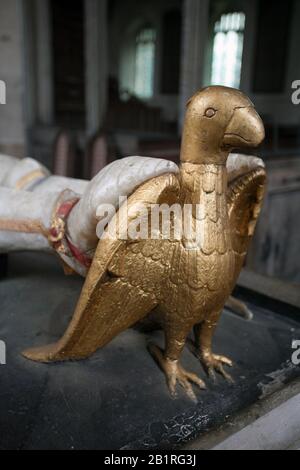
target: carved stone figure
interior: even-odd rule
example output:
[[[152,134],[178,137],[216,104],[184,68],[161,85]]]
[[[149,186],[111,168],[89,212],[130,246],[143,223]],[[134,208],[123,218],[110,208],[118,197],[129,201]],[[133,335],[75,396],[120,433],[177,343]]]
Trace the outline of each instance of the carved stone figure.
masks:
[[[230,376],[224,370],[223,365],[232,365],[230,359],[212,353],[212,337],[224,305],[232,291],[243,263],[262,203],[265,183],[264,164],[258,158],[229,154],[233,148],[251,148],[260,144],[264,137],[264,127],[251,102],[239,91],[224,87],[209,87],[197,93],[188,103],[183,134],[180,169],[167,162],[155,161],[161,167],[157,174],[151,170],[142,175],[142,181],[137,176],[150,159],[135,157],[116,162],[102,172],[87,186],[82,197],[64,192],[57,198],[57,193],[39,190],[39,198],[44,210],[37,209],[36,226],[32,220],[24,220],[25,206],[32,196],[36,201],[36,192],[13,192],[19,204],[13,215],[10,210],[5,214],[0,213],[0,229],[25,231],[26,225],[40,235],[40,247],[50,244],[70,267],[78,272],[88,271],[85,283],[72,320],[65,334],[56,344],[24,351],[25,358],[45,362],[85,358],[107,343],[119,333],[144,318],[155,308],[165,333],[166,346],[164,351],[152,344],[149,349],[164,371],[170,391],[175,394],[176,382],[180,383],[191,398],[196,398],[191,383],[204,387],[203,381],[195,374],[184,369],[178,361],[190,330],[194,330],[195,342],[193,350],[211,376],[217,371],[229,380]],[[192,211],[192,235],[183,234],[179,239],[172,231],[166,239],[161,224],[155,238],[133,237],[130,233],[130,227],[140,224],[141,206],[147,210],[146,219],[149,219],[153,205],[177,205],[183,209],[188,205]],[[130,195],[127,205],[122,205],[107,225],[101,225],[98,208],[111,195]],[[101,237],[94,254],[96,239],[96,224],[104,234],[109,234],[112,227],[118,227],[115,236]],[[12,198],[12,190],[2,188],[0,197]],[[171,229],[175,227],[178,217],[175,212],[171,219]],[[123,193],[115,190],[116,180],[120,185]],[[0,231],[0,246],[6,245],[2,235]],[[116,175],[126,182],[122,185]],[[113,205],[118,206],[114,198]]]

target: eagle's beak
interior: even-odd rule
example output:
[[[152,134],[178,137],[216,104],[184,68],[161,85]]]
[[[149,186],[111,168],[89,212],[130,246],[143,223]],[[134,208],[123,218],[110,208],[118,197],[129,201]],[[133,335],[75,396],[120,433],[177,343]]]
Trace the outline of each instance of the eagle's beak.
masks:
[[[265,139],[265,132],[263,122],[253,106],[236,108],[228,126],[227,127],[224,136],[223,142],[226,147],[238,148],[245,147],[257,147]]]

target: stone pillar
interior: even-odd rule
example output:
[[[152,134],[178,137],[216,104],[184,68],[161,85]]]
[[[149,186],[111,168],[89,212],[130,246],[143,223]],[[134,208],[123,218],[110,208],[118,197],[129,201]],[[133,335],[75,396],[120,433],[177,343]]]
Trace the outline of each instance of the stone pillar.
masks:
[[[38,106],[37,113],[39,122],[45,125],[49,125],[53,124],[54,114],[53,76],[52,51],[51,18],[49,0],[36,0],[36,24],[37,30],[36,34],[37,40],[37,87],[38,98],[37,102]]]
[[[86,129],[89,136],[95,134],[102,126],[106,111],[107,103],[107,54],[107,0],[85,0],[86,24],[86,102],[87,118]]]
[[[0,0],[0,78],[2,85],[2,91],[5,91],[5,104],[0,104],[0,153],[7,153],[16,156],[22,156],[24,153],[24,139],[23,108],[23,81],[21,39],[20,24],[20,18],[17,0]]]
[[[30,129],[38,123],[45,125],[52,125],[54,118],[54,93],[53,72],[52,49],[52,39],[51,16],[50,0],[27,0],[26,2],[18,0],[21,19],[22,41],[23,63],[25,89],[24,100],[26,128]]]
[[[183,7],[183,31],[182,52],[181,69],[179,111],[179,127],[182,128],[186,104],[187,100],[203,85],[205,56],[205,52],[208,36],[209,10],[209,0],[184,0]]]
[[[36,75],[36,57],[34,45],[37,41],[35,33],[35,26],[36,20],[34,0],[28,0],[25,2],[22,0],[18,0],[18,4],[21,30],[21,39],[22,61],[24,80],[24,91],[23,95],[25,128],[26,134],[26,138],[27,154],[30,155],[31,153],[27,131],[35,124],[37,115],[37,95],[36,90],[37,86]]]

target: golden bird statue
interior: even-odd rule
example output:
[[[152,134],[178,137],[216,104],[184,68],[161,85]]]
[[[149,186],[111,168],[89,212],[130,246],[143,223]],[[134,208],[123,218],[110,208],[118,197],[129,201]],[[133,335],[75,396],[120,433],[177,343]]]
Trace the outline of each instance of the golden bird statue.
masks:
[[[165,350],[151,343],[148,348],[164,372],[171,395],[175,395],[177,382],[183,387],[190,398],[195,399],[193,384],[205,389],[205,384],[195,373],[185,370],[180,363],[180,356],[190,332],[194,331],[194,351],[210,376],[214,377],[216,371],[231,380],[223,365],[232,366],[232,360],[212,352],[212,338],[224,306],[234,287],[243,264],[263,200],[266,176],[263,163],[250,166],[238,165],[229,172],[225,167],[230,150],[257,147],[264,140],[264,126],[251,101],[241,91],[221,86],[210,86],[199,91],[188,101],[182,140],[179,174],[169,173],[148,180],[135,190],[109,223],[105,233],[113,226],[118,227],[116,236],[101,237],[72,319],[64,335],[57,343],[24,351],[24,356],[34,361],[47,362],[86,358],[112,340],[116,335],[145,318],[156,308],[165,336]],[[141,205],[146,209],[149,219],[152,206],[173,205],[191,208],[191,235],[184,233],[179,237],[174,234],[174,228],[179,216],[175,211],[171,214],[170,233],[168,237],[163,236],[162,223],[154,238],[129,236],[129,226],[140,223]]]

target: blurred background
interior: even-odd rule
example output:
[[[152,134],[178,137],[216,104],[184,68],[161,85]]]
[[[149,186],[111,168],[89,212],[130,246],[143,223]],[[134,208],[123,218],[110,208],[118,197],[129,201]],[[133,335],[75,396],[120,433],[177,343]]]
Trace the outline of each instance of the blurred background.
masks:
[[[40,161],[56,174],[89,179],[109,162],[128,155],[146,155],[179,161],[180,138],[187,99],[200,87],[211,84],[221,84],[238,88],[250,96],[265,123],[267,139],[258,154],[266,160],[269,178],[268,193],[256,236],[246,264],[256,272],[294,283],[300,283],[300,105],[292,104],[292,83],[300,77],[299,45],[300,41],[300,0],[275,1],[263,0],[0,0],[0,78],[6,85],[6,104],[0,106],[0,152],[20,157],[29,156]]]

